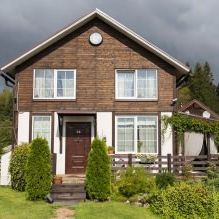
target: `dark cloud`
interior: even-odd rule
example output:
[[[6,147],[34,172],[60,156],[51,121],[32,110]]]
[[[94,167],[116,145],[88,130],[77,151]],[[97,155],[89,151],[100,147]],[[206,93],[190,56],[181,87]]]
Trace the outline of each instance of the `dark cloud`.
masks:
[[[123,1],[113,0],[57,0],[0,0],[0,59],[0,65],[6,62],[27,50],[37,43],[45,39],[50,35],[79,17],[93,10],[97,7],[105,12],[147,39],[153,42],[172,55],[184,62],[188,61],[191,63],[208,60],[212,67],[216,82],[219,82],[219,66],[218,62],[219,52],[219,19],[217,19],[219,4],[218,0],[176,0],[121,0]]]

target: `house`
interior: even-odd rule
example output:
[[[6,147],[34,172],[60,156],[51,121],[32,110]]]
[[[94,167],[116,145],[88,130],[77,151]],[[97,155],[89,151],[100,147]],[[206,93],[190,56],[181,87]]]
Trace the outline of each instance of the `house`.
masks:
[[[181,152],[179,153],[182,153],[187,156],[195,156],[202,155],[217,154],[218,152],[218,147],[215,143],[214,140],[214,136],[208,136],[202,133],[186,132],[184,136],[184,145]],[[188,115],[189,116],[201,119],[217,121],[219,121],[219,115],[213,111],[208,107],[201,102],[195,99],[182,106],[179,110],[179,113]]]
[[[48,140],[51,152],[54,156],[54,166],[56,174],[84,173],[88,154],[90,150],[92,140],[95,136],[104,137],[108,146],[115,146],[115,153],[121,154],[132,153],[140,153],[165,155],[169,153],[174,154],[176,150],[172,131],[169,127],[163,139],[161,139],[161,119],[163,115],[171,116],[175,109],[174,102],[176,95],[177,82],[183,78],[190,70],[189,68],[150,42],[140,36],[100,10],[97,9],[74,22],[21,56],[2,67],[1,70],[15,80],[14,92],[16,100],[14,126],[16,131],[15,144],[19,144],[23,142],[29,142],[38,135],[44,137]]]

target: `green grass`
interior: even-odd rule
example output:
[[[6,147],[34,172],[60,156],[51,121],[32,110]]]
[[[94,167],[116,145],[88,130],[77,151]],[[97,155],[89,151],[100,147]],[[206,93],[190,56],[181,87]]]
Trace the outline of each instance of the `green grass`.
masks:
[[[51,219],[54,215],[55,211],[59,206],[50,205],[43,201],[37,201],[35,202],[26,200],[25,193],[23,192],[17,192],[12,190],[8,187],[0,187],[0,219]],[[74,208],[76,215],[76,219],[95,219],[99,218],[110,219],[156,219],[161,218],[151,213],[150,209],[133,206],[126,204],[118,202],[89,202],[89,201],[75,206]]]
[[[117,202],[104,202],[100,203],[92,202],[87,202],[85,203],[81,203],[75,207],[76,217],[76,219],[95,219],[99,218],[108,219],[156,219],[161,218],[151,213],[150,209],[141,207],[131,206],[128,204],[121,203]]]
[[[25,193],[21,192],[16,192],[6,187],[0,187],[0,219],[42,219],[50,219],[53,215],[55,208],[49,204],[43,201],[40,201],[34,202],[26,200]]]

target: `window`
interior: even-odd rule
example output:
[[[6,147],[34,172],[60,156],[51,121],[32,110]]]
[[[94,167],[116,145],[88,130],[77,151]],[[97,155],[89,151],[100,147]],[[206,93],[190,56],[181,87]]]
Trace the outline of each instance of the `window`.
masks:
[[[158,136],[157,119],[158,121],[157,116],[117,116],[116,119],[116,152],[119,153],[145,153],[156,154],[157,152]]]
[[[32,119],[32,139],[34,139],[38,137],[41,137],[47,139],[49,145],[51,145],[51,116],[33,116]]]
[[[139,69],[137,70],[117,70],[116,73],[116,99],[141,99],[156,100],[157,98],[157,70],[155,69]]]
[[[55,69],[35,69],[34,72],[34,99],[54,99],[52,98],[61,99],[75,99],[76,93],[75,95],[76,85],[76,72],[75,70]]]

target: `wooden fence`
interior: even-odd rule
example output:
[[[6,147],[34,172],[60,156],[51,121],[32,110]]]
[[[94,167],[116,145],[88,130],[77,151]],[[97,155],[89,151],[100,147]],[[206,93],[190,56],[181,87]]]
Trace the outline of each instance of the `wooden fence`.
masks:
[[[141,157],[140,159],[138,155],[130,154],[112,154],[108,156],[112,157],[111,158],[111,163],[113,172],[114,171],[124,169],[128,167],[129,166],[134,166],[143,167],[150,172],[155,174],[160,172],[165,169],[169,172],[173,172],[180,175],[182,172],[183,167],[187,164],[189,164],[192,168],[192,173],[195,175],[204,175],[209,168],[209,163],[216,164],[214,165],[219,166],[219,154],[211,155],[187,156],[166,154],[166,156],[162,156],[158,155],[153,157],[149,159],[145,156]]]

